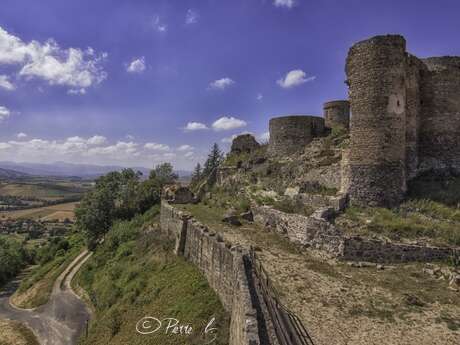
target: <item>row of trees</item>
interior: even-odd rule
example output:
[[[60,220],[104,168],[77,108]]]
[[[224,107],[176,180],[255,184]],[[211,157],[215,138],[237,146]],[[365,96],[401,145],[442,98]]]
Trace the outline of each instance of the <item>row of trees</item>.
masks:
[[[94,189],[86,194],[76,210],[76,223],[78,228],[84,232],[89,249],[93,249],[109,230],[116,220],[129,220],[137,214],[141,214],[160,202],[162,189],[167,184],[176,182],[178,177],[173,171],[173,167],[169,162],[154,167],[147,180],[142,180],[142,173],[129,169],[125,169],[120,172],[112,172],[97,179]],[[218,145],[214,144],[203,166],[198,163],[192,174],[191,186],[196,187],[205,179],[222,163],[224,156]]]
[[[94,189],[86,194],[79,205],[76,210],[76,223],[79,229],[83,231],[87,240],[88,248],[93,249],[99,240],[100,241],[116,220],[125,220],[130,219],[136,215],[143,213],[156,204],[160,202],[163,185],[175,182],[178,177],[173,171],[172,165],[168,163],[163,163],[152,170],[147,180],[141,180],[142,173],[129,169],[125,169],[120,172],[112,172],[97,179]]]

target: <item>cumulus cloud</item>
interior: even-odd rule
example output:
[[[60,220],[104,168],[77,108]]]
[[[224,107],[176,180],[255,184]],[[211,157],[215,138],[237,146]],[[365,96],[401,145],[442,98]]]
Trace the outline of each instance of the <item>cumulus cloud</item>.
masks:
[[[0,106],[0,122],[1,122],[9,117],[11,113],[9,109],[3,106]]]
[[[27,137],[28,135],[26,133],[22,132],[19,133],[15,136],[19,139],[22,139]]]
[[[84,50],[77,48],[62,49],[55,40],[50,39],[43,43],[34,40],[27,43],[18,37],[11,34],[0,27],[0,65],[5,64],[19,66],[18,75],[27,78],[35,78],[43,80],[47,82],[51,85],[59,85],[69,87],[74,90],[85,89],[102,82],[108,76],[102,67],[102,63],[107,57],[107,53],[96,54],[92,48]]]
[[[277,81],[277,84],[281,86],[283,88],[290,88],[298,86],[307,82],[309,82],[314,80],[317,78],[314,76],[306,77],[306,73],[303,71],[299,69],[295,70],[293,70],[287,73],[285,77]]]
[[[223,90],[236,83],[230,78],[226,77],[214,81],[210,83],[209,87],[212,89],[219,90]]]
[[[186,126],[184,128],[185,131],[189,131],[204,130],[208,129],[208,128],[205,124],[198,122],[188,122]]]
[[[155,15],[152,19],[152,25],[155,30],[159,32],[166,32],[167,30],[167,25],[161,22],[160,17],[157,15]]]
[[[244,127],[248,124],[243,120],[242,120],[232,117],[223,116],[217,120],[212,124],[212,128],[216,131],[230,130],[238,128]]]
[[[107,142],[107,138],[103,136],[97,135],[95,135],[87,140],[87,143],[90,145],[102,145],[106,143]]]
[[[186,144],[184,145],[182,145],[177,148],[177,151],[189,151],[195,149],[191,146]]]
[[[263,94],[262,93],[258,93],[256,97],[257,101],[262,101],[263,99]]]
[[[277,7],[283,7],[290,8],[294,7],[296,3],[295,2],[294,0],[274,0],[274,5]]]
[[[185,19],[185,23],[189,25],[190,24],[194,24],[198,22],[199,15],[198,12],[195,11],[191,9],[188,9]]]
[[[4,89],[8,91],[11,91],[15,89],[15,87],[10,81],[8,76],[4,75],[0,75],[0,88]]]
[[[139,57],[141,58],[133,59],[129,64],[127,67],[127,72],[134,73],[140,73],[144,72],[146,68],[145,59],[144,57]]]
[[[168,145],[156,143],[150,142],[144,145],[144,148],[149,150],[156,151],[169,151],[170,149],[170,147]]]

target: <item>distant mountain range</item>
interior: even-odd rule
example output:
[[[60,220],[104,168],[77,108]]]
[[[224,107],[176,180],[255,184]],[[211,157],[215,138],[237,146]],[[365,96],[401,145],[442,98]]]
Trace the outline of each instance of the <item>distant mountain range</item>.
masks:
[[[13,170],[8,169],[0,168],[0,179],[19,179],[24,178],[30,176],[30,175],[25,173]]]
[[[125,168],[124,167],[118,166],[103,166],[88,164],[77,164],[62,162],[57,162],[49,164],[32,163],[22,162],[21,163],[5,161],[0,163],[0,178],[24,178],[31,175],[62,177],[78,177],[87,179],[91,179],[108,173],[112,171],[119,171]],[[148,176],[150,172],[150,169],[139,167],[131,167],[135,170],[142,172],[144,176]],[[192,172],[179,170],[175,172],[182,178],[190,176]]]

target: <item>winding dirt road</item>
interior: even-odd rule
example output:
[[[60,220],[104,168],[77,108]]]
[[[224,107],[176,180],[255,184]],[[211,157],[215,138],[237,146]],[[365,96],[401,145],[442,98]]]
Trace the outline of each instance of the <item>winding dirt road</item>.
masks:
[[[15,320],[22,322],[32,329],[38,340],[41,345],[74,345],[84,330],[86,323],[90,316],[89,310],[85,304],[73,291],[70,286],[71,280],[81,267],[92,254],[85,250],[72,262],[58,278],[55,283],[49,301],[44,305],[32,310],[19,309],[11,305],[9,299],[20,283],[20,279],[13,281],[0,292],[0,318]]]

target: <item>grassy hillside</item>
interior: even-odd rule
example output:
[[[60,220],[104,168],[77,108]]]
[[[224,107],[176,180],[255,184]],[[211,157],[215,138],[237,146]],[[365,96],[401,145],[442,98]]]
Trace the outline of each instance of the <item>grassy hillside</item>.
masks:
[[[172,244],[161,236],[157,227],[159,208],[156,206],[145,214],[128,221],[116,223],[106,236],[104,243],[97,248],[93,256],[75,278],[74,285],[79,285],[85,289],[94,307],[95,314],[91,323],[88,338],[81,340],[80,345],[100,345],[104,344],[119,345],[154,344],[169,345],[185,344],[189,345],[206,343],[201,333],[212,318],[217,318],[214,327],[218,328],[217,339],[213,344],[228,344],[228,331],[229,319],[217,297],[208,285],[205,279],[196,268],[171,252]],[[158,319],[173,318],[180,320],[180,324],[189,324],[193,329],[192,335],[165,334],[165,327],[153,334],[143,335],[136,332],[136,323],[147,315]],[[149,224],[153,224],[153,230],[143,231]]]
[[[73,235],[65,239],[55,239],[38,250],[36,260],[39,264],[22,282],[19,288],[11,298],[11,302],[17,306],[23,308],[35,308],[46,303],[52,291],[54,283],[59,276],[72,261],[81,251],[83,246],[83,241],[80,235]]]
[[[18,322],[14,321],[6,320],[0,320],[0,345],[39,345],[39,344],[31,330],[30,330],[22,324]]]

